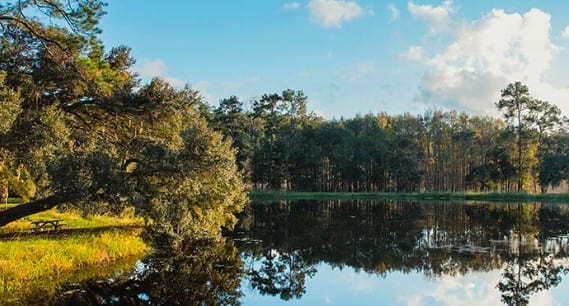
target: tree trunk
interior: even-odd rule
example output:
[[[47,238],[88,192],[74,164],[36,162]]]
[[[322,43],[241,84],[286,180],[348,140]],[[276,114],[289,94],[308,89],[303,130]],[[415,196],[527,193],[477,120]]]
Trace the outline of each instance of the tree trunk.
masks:
[[[523,181],[522,157],[522,134],[521,111],[521,107],[518,103],[517,109],[518,123],[518,137],[517,141],[518,153],[518,182],[517,191],[518,193],[522,191]]]
[[[24,204],[19,205],[1,212],[0,213],[0,226],[3,226],[7,224],[20,219],[27,216],[51,209],[62,202],[61,197],[52,196],[43,199]]]

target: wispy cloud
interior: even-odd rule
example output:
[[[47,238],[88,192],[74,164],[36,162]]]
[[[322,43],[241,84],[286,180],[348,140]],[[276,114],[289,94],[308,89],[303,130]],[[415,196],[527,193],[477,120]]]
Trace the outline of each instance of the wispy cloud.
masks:
[[[311,0],[308,4],[308,8],[313,20],[326,28],[335,27],[340,28],[344,22],[354,19],[363,14],[364,10],[355,2],[351,1],[337,0]]]
[[[566,26],[563,31],[562,33],[562,37],[566,39],[569,39],[569,26]]]
[[[295,10],[300,8],[300,3],[296,2],[291,2],[289,3],[285,3],[283,6],[284,9],[289,10]]]
[[[350,66],[348,70],[345,74],[344,76],[346,80],[351,81],[361,81],[366,79],[370,76],[374,74],[376,71],[375,66],[371,64],[355,64]]]
[[[403,57],[410,60],[417,61],[422,61],[423,57],[423,47],[419,46],[410,46],[404,54],[402,54],[402,58]]]
[[[209,91],[212,86],[211,82],[205,81],[199,81],[193,84],[192,83],[192,88],[199,91],[201,96],[204,100],[209,102],[213,102],[213,95],[209,93]]]
[[[388,11],[389,10],[391,14],[390,20],[389,18],[389,23],[392,23],[399,19],[400,13],[400,12],[397,7],[393,4],[389,4],[387,7]]]
[[[151,60],[143,60],[140,64],[138,63],[134,66],[133,70],[139,74],[143,79],[151,79],[155,77],[159,77],[170,83],[172,85],[178,87],[185,86],[186,82],[169,75],[166,65],[162,59],[153,59]]]

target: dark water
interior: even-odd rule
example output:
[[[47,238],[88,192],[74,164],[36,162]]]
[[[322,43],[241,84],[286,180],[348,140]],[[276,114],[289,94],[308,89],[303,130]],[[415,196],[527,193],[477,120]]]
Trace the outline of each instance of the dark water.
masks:
[[[569,265],[569,205],[551,205],[535,203],[493,204],[480,204],[357,200],[353,201],[300,201],[273,203],[255,203],[246,209],[236,229],[225,244],[213,246],[193,245],[183,255],[155,254],[139,262],[132,270],[121,273],[109,280],[96,280],[67,288],[61,298],[62,304],[95,304],[212,305],[221,304],[270,305],[501,305],[569,305],[569,281],[565,280]]]

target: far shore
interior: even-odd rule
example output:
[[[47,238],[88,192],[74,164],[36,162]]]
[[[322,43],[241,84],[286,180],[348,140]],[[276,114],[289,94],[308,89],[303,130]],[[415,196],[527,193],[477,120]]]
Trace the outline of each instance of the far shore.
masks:
[[[425,201],[434,200],[438,201],[445,200],[476,201],[509,202],[515,202],[519,201],[526,202],[530,201],[562,203],[569,203],[569,193],[547,194],[516,193],[508,192],[461,192],[457,193],[445,192],[413,192],[407,193],[365,192],[307,192],[285,191],[250,190],[249,195],[252,200],[264,200],[268,201],[287,200],[307,200],[364,199],[381,199],[404,200],[418,200]]]

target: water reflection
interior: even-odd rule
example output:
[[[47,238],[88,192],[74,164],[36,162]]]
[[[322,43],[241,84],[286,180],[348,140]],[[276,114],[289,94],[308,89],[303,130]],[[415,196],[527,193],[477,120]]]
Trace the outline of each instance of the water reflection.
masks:
[[[305,283],[307,277],[311,277],[316,273],[316,269],[310,264],[305,261],[302,253],[294,250],[290,250],[285,253],[279,253],[275,251],[268,251],[262,255],[262,259],[258,260],[260,262],[259,266],[255,269],[254,262],[257,258],[246,253],[244,257],[246,262],[250,263],[246,274],[253,288],[258,290],[261,295],[277,295],[284,300],[289,300],[293,298],[299,298],[306,292]]]
[[[508,305],[528,305],[531,295],[537,292],[548,289],[559,284],[562,280],[561,276],[567,273],[567,266],[558,264],[554,260],[554,256],[545,256],[541,254],[536,258],[527,258],[527,256],[517,256],[513,261],[508,261],[502,273],[502,277],[497,286],[502,293],[501,297],[503,302]]]
[[[261,295],[274,295],[286,300],[292,298],[301,298],[308,288],[303,287],[306,279],[315,276],[317,264],[324,263],[334,268],[352,267],[356,271],[361,271],[383,277],[395,272],[410,273],[421,273],[429,279],[436,279],[444,275],[451,276],[464,275],[471,272],[502,270],[502,279],[496,281],[496,286],[502,293],[502,302],[509,305],[526,305],[532,294],[558,285],[561,281],[561,276],[567,272],[567,235],[569,231],[569,206],[561,205],[549,206],[536,203],[527,204],[500,204],[424,203],[385,201],[300,201],[252,205],[242,218],[235,235],[237,243],[246,264],[246,274],[251,287],[258,290]]]
[[[532,224],[537,224],[532,214],[525,213],[523,204],[518,204],[516,239],[512,239],[518,244],[512,243],[517,247],[511,249],[508,255],[505,268],[503,270],[502,277],[497,286],[502,293],[501,297],[503,302],[508,305],[528,305],[531,295],[535,293],[558,285],[562,279],[562,275],[566,274],[569,267],[566,263],[562,264],[555,260],[555,254],[558,258],[561,250],[557,243],[561,237],[545,238],[548,243],[541,247],[538,239],[534,238],[533,243],[526,241],[533,236],[526,233],[530,232],[535,235],[540,235],[540,230],[539,226],[532,227]],[[549,221],[562,220],[551,214],[552,210],[543,210],[544,214],[547,213],[550,218],[542,218]],[[550,222],[543,224],[550,232],[560,230],[557,228],[553,229]],[[523,245],[534,245],[529,251],[523,252]],[[554,245],[558,247],[554,249],[550,248]],[[535,222],[528,222],[530,220]]]
[[[59,304],[68,305],[192,305],[196,304],[209,305],[236,305],[242,294],[239,288],[242,265],[238,251],[230,241],[223,244],[192,245],[182,253],[174,254],[165,254],[157,253],[150,256],[139,263],[133,271],[124,272],[109,280],[103,281],[93,281],[70,287],[60,298]]]
[[[496,293],[495,303],[512,305],[526,305],[535,293],[547,290],[560,284],[569,267],[569,205],[545,205],[537,203],[511,204],[481,204],[386,201],[355,201],[297,201],[265,204],[257,203],[248,207],[236,229],[225,243],[213,245],[192,245],[184,254],[155,254],[140,262],[134,270],[122,273],[107,281],[94,281],[68,288],[68,293],[62,296],[62,303],[88,305],[112,304],[129,305],[225,305],[254,300],[256,296],[266,298],[273,297],[272,302],[294,300],[308,304],[314,304],[304,299],[327,285],[311,283],[321,273],[328,273],[332,270],[345,275],[367,275],[387,281],[404,278],[412,286],[426,286],[432,281],[453,279],[460,280],[469,275],[484,273],[485,277],[478,277],[485,286],[489,278]],[[358,296],[347,297],[349,303],[369,304],[350,300]],[[387,304],[404,303],[401,301],[392,301]]]

